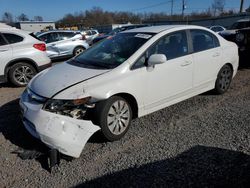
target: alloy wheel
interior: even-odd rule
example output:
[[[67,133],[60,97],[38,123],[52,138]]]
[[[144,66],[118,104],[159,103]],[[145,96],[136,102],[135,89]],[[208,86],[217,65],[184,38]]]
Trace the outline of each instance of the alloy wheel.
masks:
[[[131,116],[128,104],[124,101],[120,100],[116,101],[111,105],[111,106],[108,112],[107,120],[108,128],[112,134],[117,135],[119,135],[123,133],[129,125],[130,117]]]
[[[21,65],[23,66],[17,67],[14,71],[14,78],[17,83],[21,85],[25,85],[28,84],[29,81],[34,77],[35,73],[31,68],[25,65]]]

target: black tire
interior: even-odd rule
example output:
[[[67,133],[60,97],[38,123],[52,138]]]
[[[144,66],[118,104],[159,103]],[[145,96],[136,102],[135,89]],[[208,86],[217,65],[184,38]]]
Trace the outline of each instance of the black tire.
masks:
[[[125,135],[129,128],[131,123],[132,115],[132,111],[130,105],[124,98],[117,96],[113,96],[107,100],[97,103],[96,106],[94,113],[95,122],[101,127],[101,131],[104,137],[109,141],[115,141],[120,139]],[[115,113],[114,107],[113,105],[117,104],[117,106],[120,102],[120,105],[126,104],[124,106],[120,106],[119,110],[117,110],[117,112],[116,116],[113,116],[112,111],[113,109]],[[113,119],[114,119],[113,123],[108,123]],[[128,109],[128,113],[123,113]],[[122,117],[122,112],[123,114],[124,116]],[[127,117],[125,119],[125,116],[129,116]],[[119,117],[119,113],[120,115],[120,120]]]
[[[73,52],[73,55],[76,56],[80,54],[84,51],[85,51],[85,48],[80,46],[79,46],[75,48]]]
[[[19,63],[17,63],[11,66],[9,71],[8,74],[9,79],[11,83],[15,85],[15,86],[22,87],[26,86],[28,83],[37,73],[36,69],[31,65],[27,63],[21,62]]]
[[[229,88],[232,80],[233,72],[232,68],[228,65],[227,64],[223,66],[219,72],[217,77],[215,85],[215,89],[214,90],[216,94],[224,94]]]

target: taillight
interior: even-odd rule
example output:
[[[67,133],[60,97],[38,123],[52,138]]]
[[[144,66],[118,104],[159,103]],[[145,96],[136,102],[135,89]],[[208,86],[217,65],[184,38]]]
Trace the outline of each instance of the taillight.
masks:
[[[38,44],[34,44],[33,47],[41,51],[46,51],[46,45],[42,43]]]

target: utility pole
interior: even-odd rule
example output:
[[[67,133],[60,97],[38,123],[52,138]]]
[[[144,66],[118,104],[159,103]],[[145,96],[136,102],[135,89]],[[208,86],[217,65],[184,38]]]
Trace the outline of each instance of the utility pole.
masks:
[[[173,12],[174,0],[171,0],[171,18],[173,16]]]
[[[182,18],[184,21],[184,12],[186,8],[185,0],[182,0]]]
[[[244,0],[241,0],[240,9],[240,13],[244,12],[243,11]]]

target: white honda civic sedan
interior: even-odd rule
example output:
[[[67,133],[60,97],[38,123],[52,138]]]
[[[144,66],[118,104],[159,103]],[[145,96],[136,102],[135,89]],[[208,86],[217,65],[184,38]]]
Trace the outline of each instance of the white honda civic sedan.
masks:
[[[79,157],[87,141],[99,129],[107,140],[114,141],[123,137],[128,130],[132,119],[146,115],[212,89],[219,94],[226,92],[230,86],[231,81],[237,72],[238,64],[238,50],[236,44],[227,41],[209,29],[197,26],[183,26],[159,26],[140,28],[123,32],[108,38],[98,43],[78,56],[64,63],[55,66],[40,73],[34,77],[22,95],[20,101],[24,125],[29,132],[50,147],[64,154],[74,157]]]

